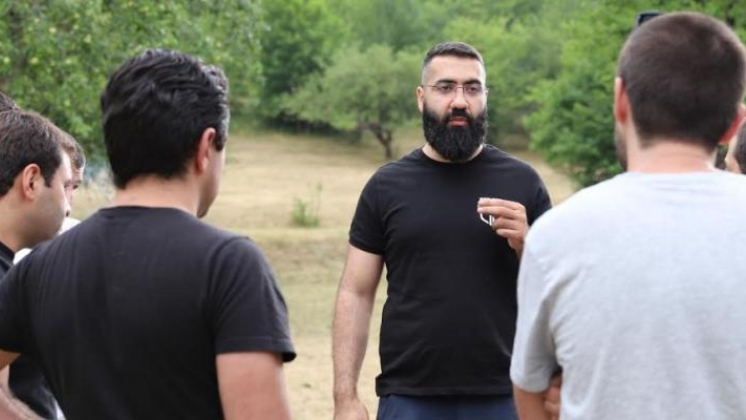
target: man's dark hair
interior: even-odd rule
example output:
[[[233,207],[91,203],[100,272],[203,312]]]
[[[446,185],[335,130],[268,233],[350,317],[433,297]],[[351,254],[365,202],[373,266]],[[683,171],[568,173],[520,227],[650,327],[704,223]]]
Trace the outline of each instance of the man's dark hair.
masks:
[[[462,42],[445,42],[436,45],[429,50],[426,55],[423,62],[423,72],[431,61],[436,57],[441,56],[452,56],[466,58],[471,58],[476,60],[484,66],[484,62],[482,56],[474,47]]]
[[[73,137],[67,133],[65,133],[65,139],[62,145],[63,150],[67,153],[70,158],[72,167],[77,170],[81,169],[85,166],[86,162],[86,156],[83,148],[79,142]]]
[[[741,125],[741,126],[738,132],[735,146],[734,157],[739,167],[740,171],[744,174],[746,174],[746,123]]]
[[[214,128],[217,132],[215,146],[219,151],[223,149],[227,136],[229,112],[227,98],[227,80],[222,71],[186,54],[165,50],[148,50],[124,63],[111,77],[101,97],[105,146],[117,188],[124,188],[133,178],[143,175],[155,175],[167,179],[185,174],[187,161],[195,155],[197,145],[205,129]]]
[[[0,92],[0,112],[11,110],[18,109],[18,107],[16,103],[8,96],[2,92]]]
[[[50,186],[55,174],[61,163],[62,143],[65,139],[66,134],[47,119],[33,112],[15,109],[0,112],[0,197],[5,196],[12,187],[17,176],[30,164],[35,164],[39,166],[46,185]]]
[[[622,79],[630,101],[634,121],[643,145],[649,144],[653,137],[671,138],[700,145],[709,151],[714,149],[736,117],[746,84],[746,55],[743,45],[734,32],[723,23],[713,18],[698,13],[673,13],[663,15],[649,21],[632,32],[620,55],[618,74]]]

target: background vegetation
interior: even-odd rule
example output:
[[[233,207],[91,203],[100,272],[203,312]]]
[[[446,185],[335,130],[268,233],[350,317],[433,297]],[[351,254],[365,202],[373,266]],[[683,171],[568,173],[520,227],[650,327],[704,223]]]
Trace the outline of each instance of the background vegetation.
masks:
[[[422,144],[414,96],[423,55],[432,45],[445,40],[463,40],[482,51],[488,72],[490,141],[508,148],[538,169],[556,203],[571,194],[574,186],[593,184],[620,171],[614,159],[611,107],[612,83],[617,54],[639,11],[702,10],[727,21],[746,40],[746,0],[615,1],[611,0],[186,0],[172,2],[149,0],[0,0],[0,88],[24,106],[45,114],[84,143],[88,152],[103,159],[98,99],[109,74],[128,57],[149,47],[176,48],[223,67],[231,80],[232,134],[220,195],[207,220],[223,228],[251,236],[267,254],[288,302],[292,334],[300,357],[286,368],[295,419],[329,419],[332,411],[332,380],[330,330],[333,302],[344,259],[349,224],[361,188],[372,173],[386,161],[385,153],[395,158]],[[379,289],[369,345],[358,389],[375,418],[374,376],[379,373],[377,350],[380,313],[386,282]],[[75,198],[75,217],[83,218],[106,202],[112,187],[94,176]],[[571,176],[575,185],[543,162],[548,161]]]
[[[532,147],[552,163],[564,168],[581,186],[595,183],[620,171],[613,154],[611,112],[611,88],[617,54],[639,11],[702,10],[726,21],[742,35],[746,34],[746,4],[738,0],[669,0],[665,1],[569,0],[295,0],[185,0],[177,2],[146,0],[56,0],[36,1],[0,0],[0,88],[25,106],[41,112],[75,135],[95,154],[101,156],[98,97],[109,74],[126,58],[148,47],[175,48],[224,67],[230,79],[234,114],[255,126],[331,134],[343,141],[357,141],[364,130],[373,133],[389,158],[396,143],[392,131],[418,119],[412,100],[422,56],[433,44],[446,40],[464,40],[482,51],[488,70],[490,142],[509,147]]]

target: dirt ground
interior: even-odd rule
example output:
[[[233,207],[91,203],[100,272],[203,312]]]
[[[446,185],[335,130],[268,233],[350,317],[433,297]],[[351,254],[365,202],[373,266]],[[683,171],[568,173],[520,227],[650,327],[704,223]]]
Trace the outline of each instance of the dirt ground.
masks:
[[[206,220],[222,228],[245,234],[254,239],[266,253],[280,283],[289,308],[291,329],[298,356],[296,360],[285,366],[293,415],[296,420],[331,419],[333,411],[332,392],[331,325],[334,300],[347,246],[347,232],[359,194],[364,184],[376,169],[384,163],[382,150],[372,139],[365,137],[361,146],[323,138],[268,133],[264,134],[232,135],[228,144],[226,165],[220,194]],[[375,419],[377,401],[374,391],[374,380],[380,369],[378,358],[378,335],[385,285],[383,279],[378,295],[371,327],[371,334],[359,384],[359,392],[371,415]],[[532,164],[543,177],[555,204],[574,192],[569,180],[542,162],[537,155],[530,152],[517,152],[520,158]],[[83,218],[104,203],[112,188],[102,181],[91,183],[77,195],[74,215]],[[296,200],[308,203],[318,202],[320,226],[312,228],[292,226],[291,217]],[[422,144],[420,131],[412,129],[396,134],[399,154],[405,154]]]

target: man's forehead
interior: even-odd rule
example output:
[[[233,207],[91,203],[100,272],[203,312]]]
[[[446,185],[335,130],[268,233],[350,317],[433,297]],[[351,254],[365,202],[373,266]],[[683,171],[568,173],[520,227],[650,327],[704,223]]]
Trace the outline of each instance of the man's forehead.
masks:
[[[432,59],[424,69],[423,74],[423,82],[428,83],[433,83],[443,80],[450,80],[458,82],[463,82],[471,80],[478,80],[484,83],[486,77],[483,65],[476,59],[469,57],[452,56],[448,55],[444,56],[437,56]]]

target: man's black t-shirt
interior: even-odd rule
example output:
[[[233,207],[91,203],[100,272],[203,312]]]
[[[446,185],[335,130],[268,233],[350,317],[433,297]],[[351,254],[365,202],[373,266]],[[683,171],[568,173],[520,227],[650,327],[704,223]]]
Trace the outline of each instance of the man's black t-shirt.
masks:
[[[507,242],[479,219],[476,209],[479,197],[499,198],[524,204],[530,224],[551,206],[545,187],[536,172],[526,164],[491,146],[486,146],[474,160],[462,164],[442,163],[431,160],[419,149],[398,161],[380,168],[363,189],[351,227],[350,243],[361,250],[383,256],[387,270],[388,287],[381,328],[380,349],[382,372],[377,379],[377,395],[399,394],[410,395],[478,395],[511,393],[509,369],[517,313],[516,292],[518,258]]]
[[[9,372],[9,385],[15,397],[23,402],[38,415],[45,419],[56,419],[56,406],[54,398],[43,376],[36,363],[27,356],[22,355],[11,364]],[[8,248],[4,244],[0,243],[0,278],[1,280],[13,265],[14,256],[14,252]]]
[[[215,360],[217,354],[247,351],[267,351],[280,353],[287,362],[295,357],[288,330],[286,307],[269,266],[256,246],[250,240],[215,229],[180,210],[168,208],[116,207],[101,210],[75,228],[34,251],[9,272],[0,284],[0,348],[32,356],[40,365],[68,419],[145,419],[222,418]]]

